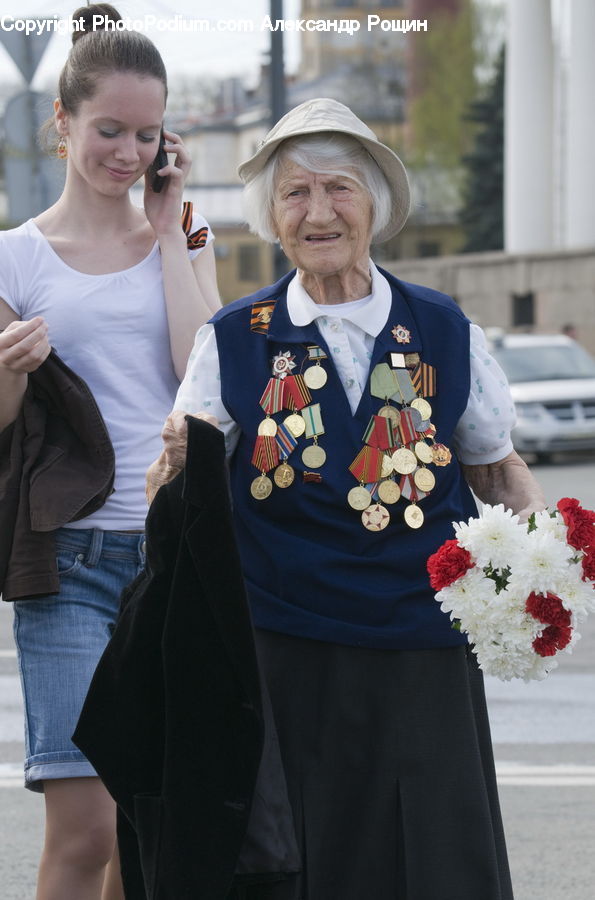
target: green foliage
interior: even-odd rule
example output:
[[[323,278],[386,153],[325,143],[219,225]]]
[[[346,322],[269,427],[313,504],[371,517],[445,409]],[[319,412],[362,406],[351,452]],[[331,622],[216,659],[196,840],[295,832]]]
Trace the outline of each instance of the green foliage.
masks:
[[[460,219],[465,235],[464,253],[503,249],[504,133],[504,48],[502,48],[496,66],[496,72],[483,97],[471,104],[467,118],[478,126],[474,149],[463,157],[466,175]]]
[[[415,96],[410,106],[410,117],[413,128],[414,144],[410,161],[413,165],[423,166],[433,164],[445,168],[453,168],[459,165],[463,154],[469,149],[472,139],[472,129],[465,121],[465,115],[476,93],[474,35],[476,24],[472,5],[468,0],[464,0],[461,11],[454,16],[447,12],[432,17],[432,28],[422,35],[416,35],[414,83]]]

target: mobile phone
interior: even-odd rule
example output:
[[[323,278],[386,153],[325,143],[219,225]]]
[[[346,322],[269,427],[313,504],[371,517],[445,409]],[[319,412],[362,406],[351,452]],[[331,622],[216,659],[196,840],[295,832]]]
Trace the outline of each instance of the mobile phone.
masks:
[[[152,175],[151,186],[153,191],[157,193],[161,191],[168,177],[159,175],[156,172],[168,164],[168,156],[164,149],[165,141],[163,130],[161,128],[158,150],[154,160],[150,167],[151,177]]]

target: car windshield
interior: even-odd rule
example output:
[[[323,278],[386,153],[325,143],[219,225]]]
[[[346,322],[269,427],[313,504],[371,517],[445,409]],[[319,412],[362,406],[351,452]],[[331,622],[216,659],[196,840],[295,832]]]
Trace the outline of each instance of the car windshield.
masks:
[[[493,355],[502,367],[510,383],[595,377],[595,360],[579,345],[571,346],[559,344],[550,345],[518,346],[513,347],[507,346],[496,347],[493,351]]]

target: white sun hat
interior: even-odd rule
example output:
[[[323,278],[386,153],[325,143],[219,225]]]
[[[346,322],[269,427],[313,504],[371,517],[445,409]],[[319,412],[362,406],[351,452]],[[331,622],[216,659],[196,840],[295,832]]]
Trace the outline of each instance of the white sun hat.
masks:
[[[263,139],[256,153],[239,167],[238,172],[244,182],[249,182],[260,173],[273,153],[284,140],[298,136],[326,132],[342,133],[357,139],[373,157],[387,180],[393,199],[390,220],[375,240],[384,241],[398,233],[404,225],[410,210],[410,193],[408,177],[403,163],[394,151],[379,141],[374,132],[367,126],[344,104],[329,98],[316,98],[304,102],[291,110],[278,121]]]

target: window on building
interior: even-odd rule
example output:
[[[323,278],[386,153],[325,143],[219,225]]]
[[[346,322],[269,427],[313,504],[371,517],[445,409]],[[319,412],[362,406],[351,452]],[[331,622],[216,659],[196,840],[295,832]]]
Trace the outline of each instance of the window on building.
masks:
[[[260,246],[253,244],[240,244],[238,247],[238,278],[242,281],[261,281],[260,251]]]
[[[513,326],[520,326],[533,325],[535,320],[534,317],[534,296],[533,292],[528,292],[524,294],[512,294],[512,322]]]

